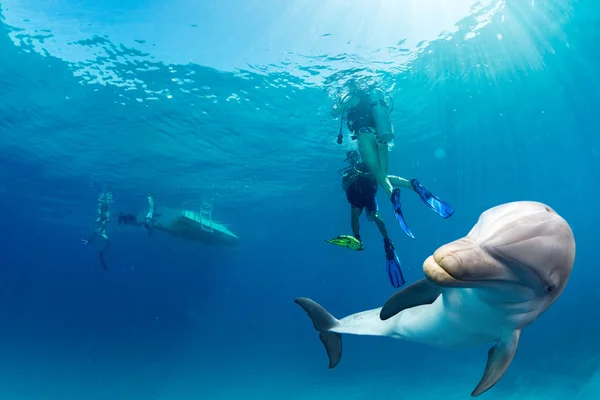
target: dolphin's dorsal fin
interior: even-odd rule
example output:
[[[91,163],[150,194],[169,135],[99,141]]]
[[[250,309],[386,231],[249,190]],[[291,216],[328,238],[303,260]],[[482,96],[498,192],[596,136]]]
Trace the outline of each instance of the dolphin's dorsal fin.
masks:
[[[443,289],[426,279],[422,279],[401,290],[392,295],[385,303],[380,313],[381,320],[386,320],[406,309],[421,305],[433,303],[443,290]]]
[[[517,349],[521,332],[521,330],[515,330],[510,336],[499,341],[489,350],[487,362],[483,377],[470,396],[475,397],[485,392],[495,385],[504,374],[511,363],[513,359]]]

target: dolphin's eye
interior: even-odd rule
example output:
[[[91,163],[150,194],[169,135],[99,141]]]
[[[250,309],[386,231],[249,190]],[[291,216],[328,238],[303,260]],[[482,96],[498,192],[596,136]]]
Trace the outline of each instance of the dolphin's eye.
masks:
[[[549,285],[546,285],[544,289],[546,293],[552,293],[556,288],[556,286],[554,285],[547,284]]]

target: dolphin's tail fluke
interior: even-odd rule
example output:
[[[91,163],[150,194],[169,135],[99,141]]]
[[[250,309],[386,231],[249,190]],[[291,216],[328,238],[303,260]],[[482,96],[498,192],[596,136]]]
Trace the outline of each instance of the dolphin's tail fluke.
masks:
[[[317,303],[310,299],[306,298],[297,298],[295,301],[308,315],[313,323],[315,329],[320,333],[319,337],[325,348],[329,359],[329,368],[331,369],[336,367],[340,362],[342,354],[342,338],[341,334],[329,331],[333,328],[340,322]]]

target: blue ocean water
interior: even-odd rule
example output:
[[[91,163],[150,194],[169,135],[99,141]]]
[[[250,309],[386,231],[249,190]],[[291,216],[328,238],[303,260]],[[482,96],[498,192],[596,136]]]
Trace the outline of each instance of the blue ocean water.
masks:
[[[327,370],[327,357],[307,316],[293,301],[298,295],[313,298],[338,317],[380,306],[394,291],[387,280],[381,239],[374,225],[361,219],[365,250],[357,254],[328,244],[324,240],[350,231],[349,210],[337,171],[354,142],[335,143],[340,121],[330,116],[331,107],[349,79],[373,80],[390,93],[394,104],[392,117],[398,137],[390,154],[390,173],[417,178],[458,210],[444,221],[424,207],[414,195],[404,194],[405,215],[418,240],[404,237],[384,196],[379,192],[380,208],[411,283],[422,277],[422,261],[439,246],[465,235],[485,209],[514,200],[536,200],[550,205],[571,224],[577,243],[577,261],[565,292],[543,316],[524,331],[514,362],[500,382],[483,396],[488,399],[597,399],[600,394],[599,295],[595,253],[600,140],[597,126],[600,82],[597,71],[600,9],[592,0],[453,1],[316,0],[195,2],[182,0],[64,1],[9,0],[0,2],[0,218],[4,223],[0,243],[0,400],[193,399],[466,399],[481,377],[488,349],[440,350],[386,338],[345,336],[344,357],[337,369]],[[111,223],[107,231],[112,245],[105,255],[108,272],[98,264],[98,244],[81,245],[95,228],[97,196],[109,187],[114,195],[113,213],[143,211],[149,190],[160,204],[196,210],[204,200],[213,204],[213,218],[228,225],[241,239],[235,248],[204,245]]]

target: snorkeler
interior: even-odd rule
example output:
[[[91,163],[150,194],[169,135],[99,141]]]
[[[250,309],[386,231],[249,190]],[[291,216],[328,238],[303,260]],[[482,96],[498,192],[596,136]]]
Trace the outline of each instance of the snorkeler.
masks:
[[[373,87],[368,90],[361,90],[354,84],[350,91],[339,103],[333,107],[332,115],[336,116],[342,113],[340,129],[337,140],[340,145],[343,140],[342,128],[343,120],[343,114],[346,113],[347,125],[352,134],[352,140],[358,140],[358,149],[366,167],[375,180],[382,188],[392,203],[395,215],[403,231],[411,238],[415,238],[404,219],[400,199],[400,188],[392,183],[388,174],[388,146],[396,138],[390,117],[390,109],[387,103],[382,89]],[[448,219],[455,211],[446,203],[430,194],[417,180],[405,181],[401,186],[411,188],[420,195],[421,199],[442,217]]]
[[[110,221],[110,215],[109,206],[113,201],[113,196],[111,190],[109,190],[100,194],[98,198],[98,206],[96,223],[97,227],[94,231],[90,239],[82,239],[82,241],[85,245],[92,243],[97,235],[105,241],[105,246],[99,251],[99,256],[101,264],[106,271],[108,269],[104,259],[104,253],[110,246],[106,231],[108,225]]]
[[[346,161],[351,165],[338,171],[342,178],[342,187],[351,206],[351,225],[354,236],[342,235],[327,241],[330,243],[346,247],[357,251],[364,250],[360,234],[359,218],[366,207],[368,219],[376,224],[384,240],[384,246],[386,257],[387,271],[392,285],[397,288],[403,285],[405,281],[401,269],[401,265],[395,251],[394,245],[389,238],[387,230],[378,210],[376,195],[378,188],[377,182],[367,168],[364,162],[360,162],[358,151],[352,150],[347,153]],[[431,198],[439,200],[420,184],[416,179],[408,180],[401,177],[391,175],[387,177],[395,189],[401,187],[413,189],[430,208],[430,203],[425,200]],[[427,197],[424,201],[422,193],[427,193]],[[407,231],[412,234],[406,225]]]

